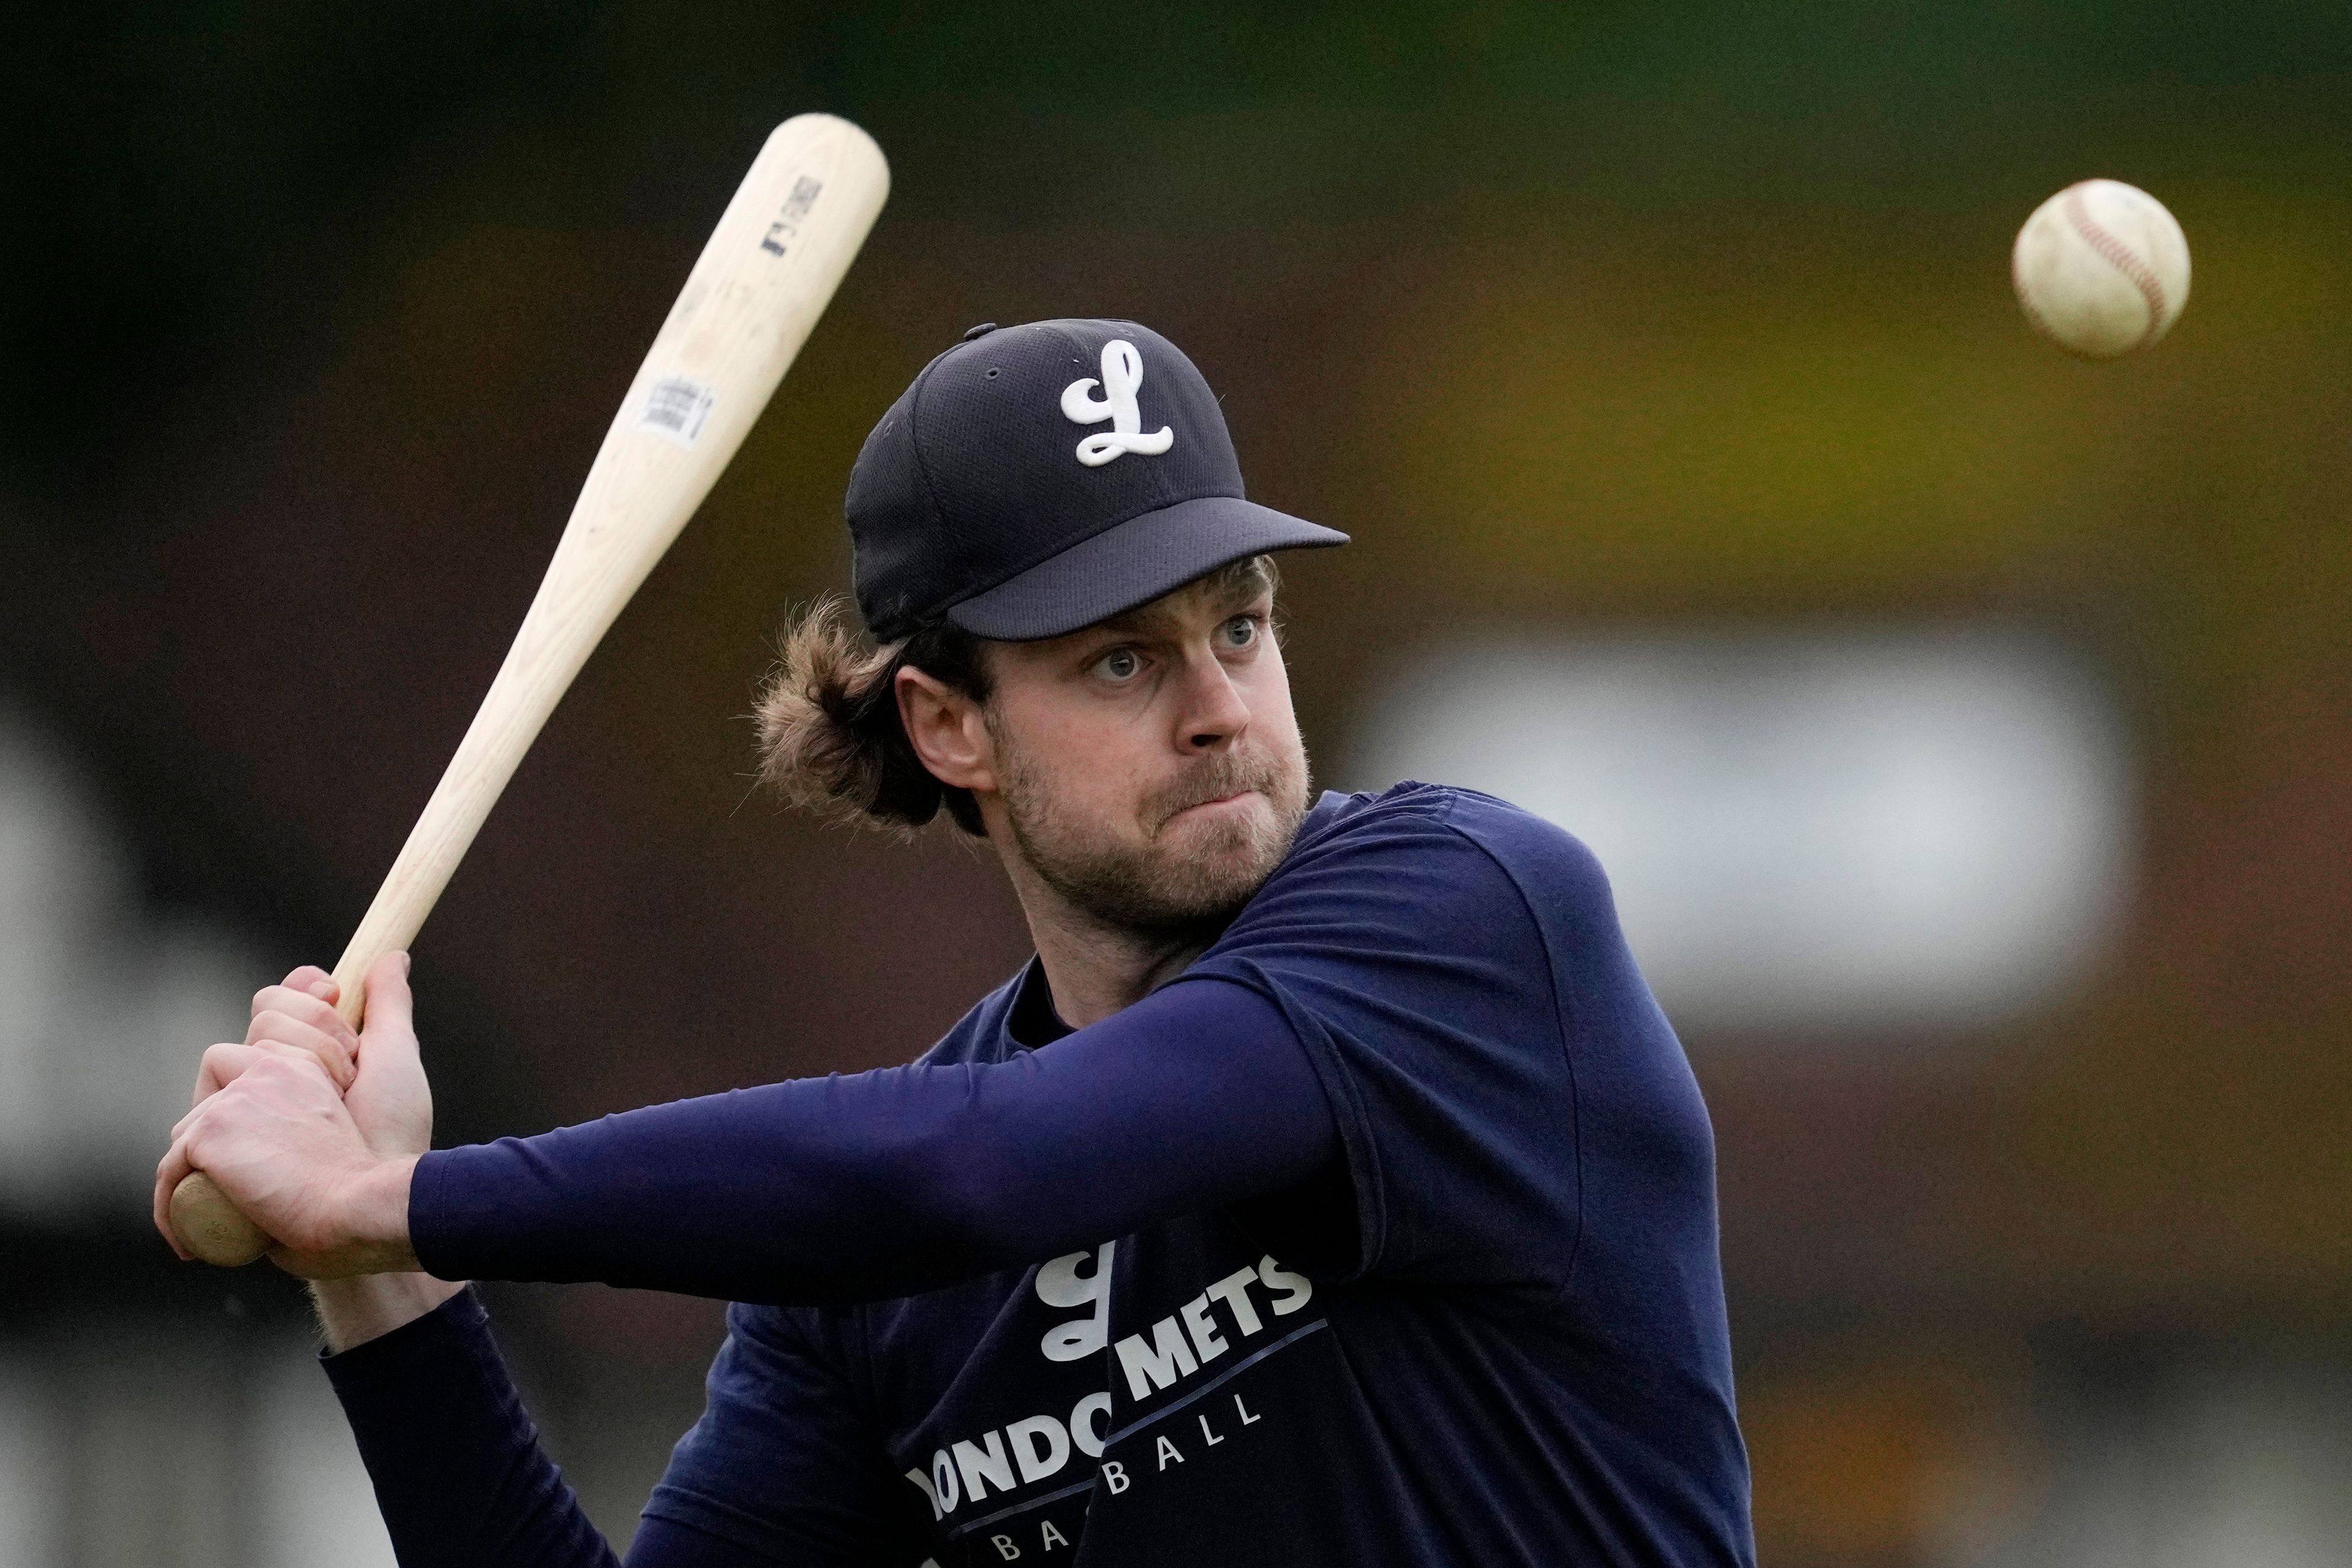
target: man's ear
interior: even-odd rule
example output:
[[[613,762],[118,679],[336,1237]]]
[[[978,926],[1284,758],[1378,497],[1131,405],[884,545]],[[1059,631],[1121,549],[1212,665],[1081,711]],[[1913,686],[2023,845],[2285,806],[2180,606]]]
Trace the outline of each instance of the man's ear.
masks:
[[[944,784],[974,792],[991,792],[996,788],[992,739],[981,703],[917,668],[907,667],[897,671],[894,689],[904,731],[923,766]]]

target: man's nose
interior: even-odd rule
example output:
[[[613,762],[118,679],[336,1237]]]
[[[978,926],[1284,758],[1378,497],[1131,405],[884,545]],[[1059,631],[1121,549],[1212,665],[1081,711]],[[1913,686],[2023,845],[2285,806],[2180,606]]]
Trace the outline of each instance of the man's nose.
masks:
[[[1185,676],[1185,700],[1179,728],[1179,749],[1190,752],[1211,752],[1229,744],[1245,729],[1252,716],[1248,706],[1223,662],[1204,650],[1188,661]]]

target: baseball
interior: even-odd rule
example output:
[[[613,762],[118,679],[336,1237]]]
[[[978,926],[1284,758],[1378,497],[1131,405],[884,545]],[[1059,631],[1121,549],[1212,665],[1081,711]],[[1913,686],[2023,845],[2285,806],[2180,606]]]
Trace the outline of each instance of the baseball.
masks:
[[[2011,275],[2021,308],[2033,327],[2063,349],[2091,359],[2110,359],[2147,346],[2162,337],[2180,315],[2189,290],[2190,265],[2187,241],[2177,220],[2156,198],[2132,185],[2105,178],[2075,183],[2047,200],[2031,215],[2016,237]]]

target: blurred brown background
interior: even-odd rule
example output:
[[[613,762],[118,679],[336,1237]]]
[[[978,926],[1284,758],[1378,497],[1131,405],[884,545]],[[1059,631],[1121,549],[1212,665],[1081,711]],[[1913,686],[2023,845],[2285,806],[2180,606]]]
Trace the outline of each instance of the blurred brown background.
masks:
[[[856,117],[892,154],[897,191],[863,258],[743,453],[565,700],[418,943],[423,1025],[447,1141],[535,1130],[656,1099],[908,1058],[1027,952],[993,865],[945,836],[905,847],[821,831],[751,794],[749,696],[787,606],[847,583],[838,497],[864,432],[921,363],[973,321],[1129,314],[1181,342],[1222,393],[1255,496],[1356,535],[1289,568],[1292,670],[1324,784],[1363,787],[1398,672],[1483,635],[1551,647],[1985,634],[2046,651],[2092,700],[2116,763],[2114,905],[2031,1000],[1935,1016],[1677,1009],[1720,1139],[1724,1244],[1767,1563],[2326,1563],[2352,1557],[2352,15],[2339,5],[1685,4],[1102,8],[807,5],[109,5],[8,22],[0,374],[0,1565],[388,1562],[284,1279],[178,1268],[144,1226],[143,1183],[204,1043],[241,1030],[243,994],[298,961],[332,962],[501,658],[625,383],[764,131],[808,108]],[[493,1301],[560,1455],[616,1542],[693,1411],[719,1321],[709,1304],[587,1289],[501,1291]],[[2093,174],[2149,188],[2181,219],[2198,269],[2183,323],[2142,358],[2090,367],[2032,338],[2008,292],[2008,241],[2042,196]]]

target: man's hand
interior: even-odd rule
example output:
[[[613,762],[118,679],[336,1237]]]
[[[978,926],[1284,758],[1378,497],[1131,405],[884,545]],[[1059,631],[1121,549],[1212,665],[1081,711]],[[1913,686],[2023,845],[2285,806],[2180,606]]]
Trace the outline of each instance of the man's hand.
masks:
[[[247,1042],[210,1047],[198,1078],[195,1107],[173,1131],[173,1144],[159,1167],[154,1202],[158,1228],[171,1240],[167,1202],[173,1187],[190,1170],[203,1170],[276,1244],[270,1257],[289,1271],[316,1279],[416,1268],[406,1226],[407,1190],[415,1158],[430,1146],[431,1102],[411,1022],[406,955],[394,953],[369,972],[365,1032],[355,1039],[334,1010],[335,985],[324,973],[306,965],[256,995]]]

